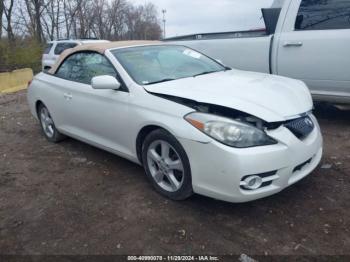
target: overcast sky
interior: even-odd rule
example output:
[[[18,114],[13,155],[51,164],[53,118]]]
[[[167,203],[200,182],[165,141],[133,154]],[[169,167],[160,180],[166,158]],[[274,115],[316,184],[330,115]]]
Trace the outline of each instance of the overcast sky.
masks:
[[[166,18],[166,31],[167,37],[195,33],[216,32],[242,30],[258,28],[264,27],[261,17],[261,13],[260,9],[263,7],[268,7],[272,4],[273,0],[132,0],[133,3],[138,4],[143,4],[148,2],[152,2],[156,5],[161,17],[161,9],[167,9]]]

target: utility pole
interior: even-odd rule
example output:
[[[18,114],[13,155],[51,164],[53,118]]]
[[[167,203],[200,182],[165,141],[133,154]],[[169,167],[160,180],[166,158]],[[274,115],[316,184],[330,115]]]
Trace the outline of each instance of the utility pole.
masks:
[[[166,22],[165,15],[167,11],[165,10],[167,9],[163,9],[162,11],[163,15],[163,21],[162,19],[163,23],[163,39],[167,38],[166,37]]]

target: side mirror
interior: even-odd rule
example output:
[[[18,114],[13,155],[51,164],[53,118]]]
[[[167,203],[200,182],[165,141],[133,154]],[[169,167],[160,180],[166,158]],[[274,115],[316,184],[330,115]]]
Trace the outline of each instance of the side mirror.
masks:
[[[121,85],[119,81],[114,77],[109,75],[103,75],[101,76],[97,76],[92,78],[91,82],[92,88],[97,89],[115,89],[115,90],[119,89]]]

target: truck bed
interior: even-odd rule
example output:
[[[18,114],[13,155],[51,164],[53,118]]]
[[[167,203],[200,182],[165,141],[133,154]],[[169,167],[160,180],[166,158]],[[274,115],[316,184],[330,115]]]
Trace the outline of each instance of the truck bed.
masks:
[[[226,65],[238,69],[268,73],[270,73],[270,48],[272,35],[267,35],[264,30],[257,30],[253,31],[244,31],[221,33],[199,34],[189,35],[165,39],[164,41],[186,46],[195,49],[223,62]]]

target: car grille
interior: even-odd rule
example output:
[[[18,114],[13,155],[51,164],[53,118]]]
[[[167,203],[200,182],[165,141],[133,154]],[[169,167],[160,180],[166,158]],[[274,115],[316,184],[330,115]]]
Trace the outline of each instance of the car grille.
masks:
[[[284,126],[290,130],[297,138],[302,139],[306,138],[312,131],[313,129],[314,131],[315,126],[313,122],[309,116],[305,116],[303,117],[291,120],[285,123]]]
[[[288,121],[283,125],[290,130],[297,138],[301,139],[301,140],[306,138],[313,130],[315,126],[312,120],[309,116],[305,116],[300,118]]]

